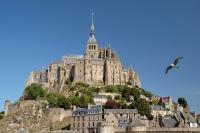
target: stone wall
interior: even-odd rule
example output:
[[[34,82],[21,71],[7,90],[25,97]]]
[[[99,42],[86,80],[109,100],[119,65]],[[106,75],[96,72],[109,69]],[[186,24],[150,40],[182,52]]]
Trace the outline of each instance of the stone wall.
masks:
[[[61,122],[64,118],[69,117],[73,116],[72,115],[72,111],[70,110],[65,110],[61,108],[49,108],[49,118],[52,123],[59,122]]]
[[[123,129],[121,128],[122,129],[116,128],[111,127],[113,126],[106,126],[99,130],[99,133],[200,133],[200,128],[161,128],[145,127],[135,127]],[[108,131],[110,132],[107,132]]]

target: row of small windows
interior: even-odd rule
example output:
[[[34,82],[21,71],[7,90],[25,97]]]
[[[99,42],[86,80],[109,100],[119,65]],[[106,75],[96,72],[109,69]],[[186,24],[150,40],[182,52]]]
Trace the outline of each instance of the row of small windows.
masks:
[[[98,121],[100,120],[100,116],[95,116],[97,117],[93,116],[89,116],[91,117],[88,117],[88,121],[94,120],[93,121],[95,120]],[[74,121],[77,121],[75,120],[80,121],[80,120],[84,121],[86,119],[83,117],[74,117]]]
[[[93,121],[91,125],[89,121],[88,123],[88,127],[94,127],[95,125],[95,123]],[[73,122],[73,127],[76,127],[76,124],[74,123]],[[80,124],[78,123],[77,122],[77,127],[80,127]],[[82,125],[83,128],[85,126],[83,122]]]
[[[93,49],[95,50],[96,49],[96,45],[89,45],[89,48],[90,50]]]

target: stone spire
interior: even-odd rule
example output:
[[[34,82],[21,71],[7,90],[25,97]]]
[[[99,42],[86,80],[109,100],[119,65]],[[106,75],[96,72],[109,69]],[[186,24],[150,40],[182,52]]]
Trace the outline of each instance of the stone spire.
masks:
[[[91,25],[90,30],[90,36],[88,42],[90,44],[97,44],[96,37],[95,39],[95,34],[94,21],[94,13],[92,13]]]
[[[94,13],[92,12],[91,27],[90,30],[90,36],[95,34],[94,21]]]

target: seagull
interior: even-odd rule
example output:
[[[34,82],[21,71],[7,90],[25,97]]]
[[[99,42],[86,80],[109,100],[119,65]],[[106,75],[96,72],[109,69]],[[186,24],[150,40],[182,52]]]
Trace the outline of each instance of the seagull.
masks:
[[[166,75],[169,71],[170,70],[173,68],[180,68],[178,67],[177,66],[177,65],[182,58],[183,60],[183,57],[178,57],[180,58],[175,59],[173,63],[169,65],[166,69],[165,73]]]

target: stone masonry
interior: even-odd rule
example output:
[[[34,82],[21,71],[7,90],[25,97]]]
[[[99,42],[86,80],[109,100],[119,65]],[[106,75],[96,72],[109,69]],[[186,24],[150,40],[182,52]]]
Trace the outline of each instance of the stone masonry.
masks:
[[[47,69],[44,69],[40,71],[36,71],[31,73],[26,83],[26,87],[27,86],[33,83],[37,83],[43,85],[48,88],[53,88],[58,85],[61,89],[63,85],[64,85],[66,81],[76,82],[80,82],[85,83],[91,85],[123,85],[129,82],[134,86],[142,87],[138,75],[130,68],[125,70],[121,61],[116,52],[115,52],[108,46],[104,48],[100,48],[98,42],[96,41],[95,34],[94,24],[93,19],[93,14],[92,16],[92,21],[90,31],[90,35],[88,41],[86,45],[86,50],[84,55],[74,55],[64,56],[61,61],[55,62],[50,64]]]

